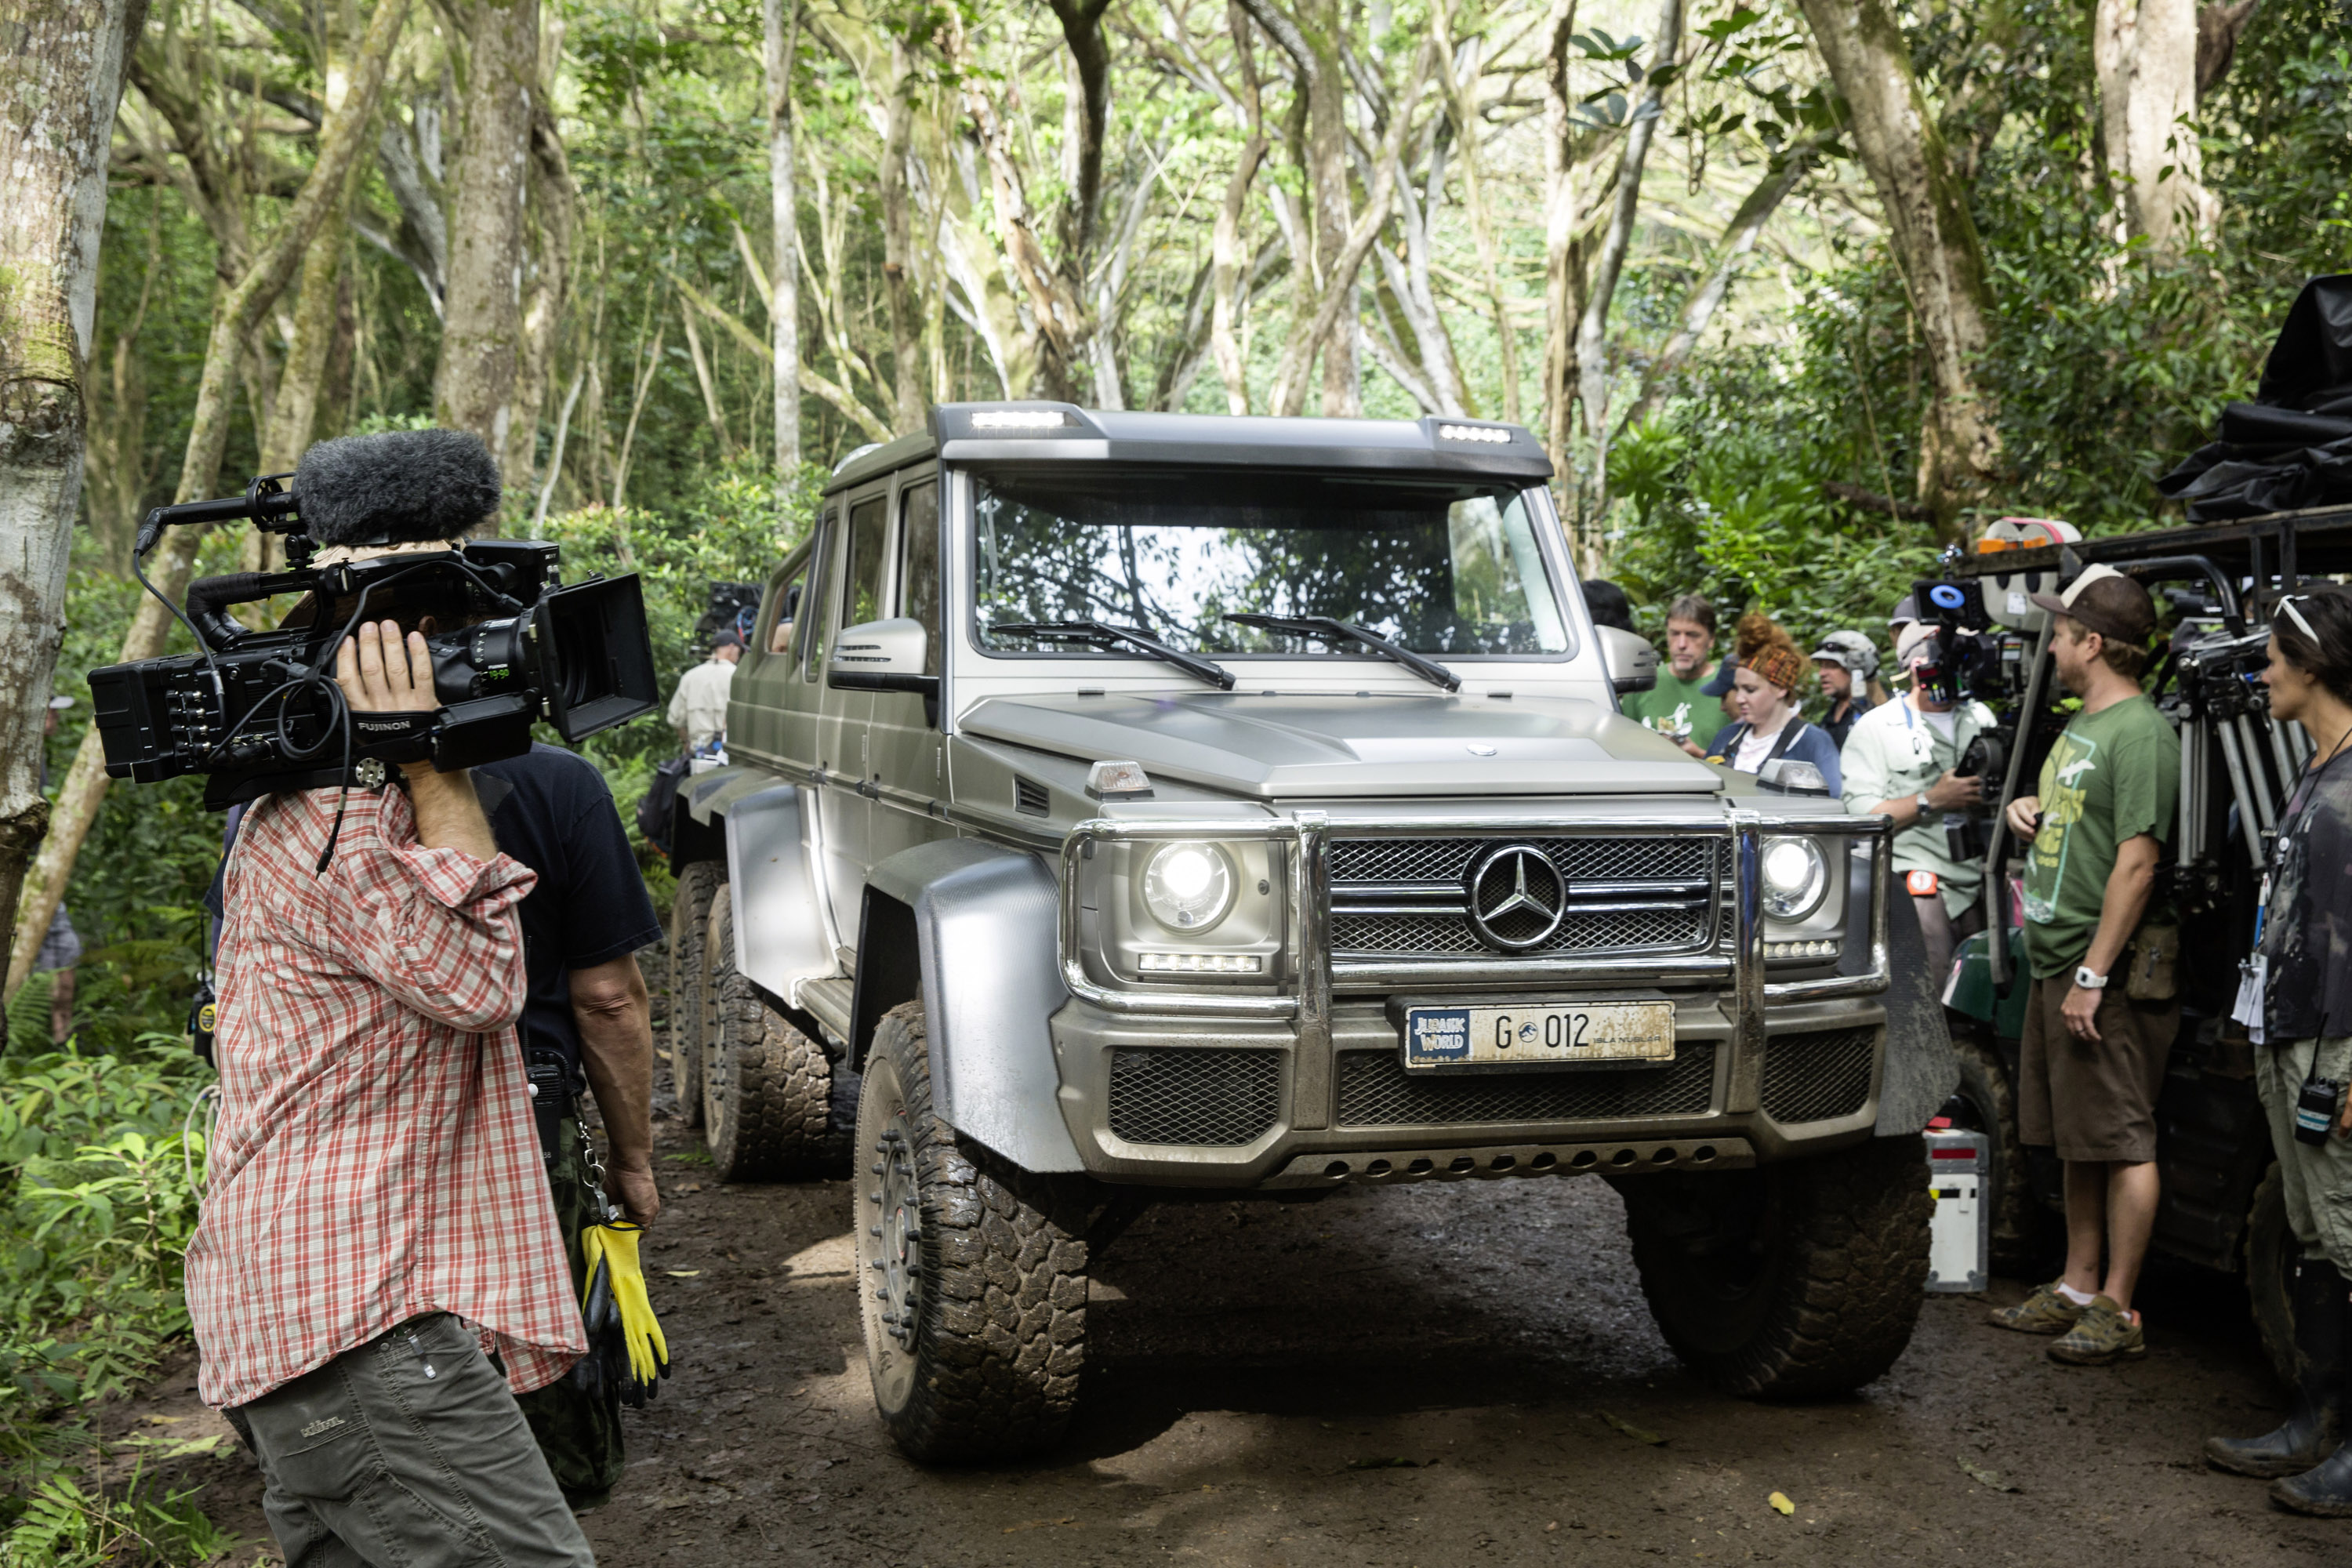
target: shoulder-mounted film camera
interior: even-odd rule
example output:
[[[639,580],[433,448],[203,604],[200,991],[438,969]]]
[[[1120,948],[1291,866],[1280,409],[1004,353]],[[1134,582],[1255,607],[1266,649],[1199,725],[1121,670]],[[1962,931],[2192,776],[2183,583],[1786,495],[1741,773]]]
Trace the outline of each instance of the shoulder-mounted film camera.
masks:
[[[152,594],[141,563],[167,527],[240,521],[285,538],[289,570],[209,577],[189,584],[184,611],[163,601],[194,636],[199,652],[104,667],[89,677],[109,775],[149,783],[194,773],[208,775],[205,805],[215,810],[274,791],[382,783],[384,763],[426,762],[446,772],[524,753],[542,716],[571,743],[641,715],[656,706],[656,678],[640,584],[635,574],[562,584],[557,574],[559,546],[541,541],[478,540],[429,551],[311,566],[318,547],[301,519],[301,498],[282,475],[256,479],[241,496],[159,508],[148,513],[136,540],[133,568]],[[425,616],[438,709],[423,713],[352,713],[334,679],[338,649],[363,619],[415,621]],[[237,620],[232,608],[285,595],[305,595],[280,626],[258,631]]]

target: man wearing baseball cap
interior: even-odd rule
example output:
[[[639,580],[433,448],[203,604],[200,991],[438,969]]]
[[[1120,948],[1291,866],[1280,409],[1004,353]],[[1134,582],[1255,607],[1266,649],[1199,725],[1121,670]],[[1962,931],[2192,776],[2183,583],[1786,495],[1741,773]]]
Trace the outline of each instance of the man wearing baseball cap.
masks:
[[[2176,815],[2180,750],[2178,737],[2140,689],[2156,615],[2146,588],[2109,567],[2092,565],[2060,597],[2032,596],[2055,619],[2050,644],[2058,677],[2082,705],[2042,765],[2038,794],[2011,802],[2007,825],[2027,848],[2023,876],[2024,939],[2032,982],[2021,1045],[2018,1115],[2024,1143],[2053,1146],[2063,1165],[2068,1241],[2064,1275],[1991,1318],[1998,1326],[2060,1336],[2049,1350],[2053,1360],[2095,1365],[2145,1354],[2142,1323],[2129,1305],[2158,1205],[2155,1101],[2178,1022],[2178,1001],[2126,995],[2136,972],[2127,960],[2156,889],[2158,858]]]

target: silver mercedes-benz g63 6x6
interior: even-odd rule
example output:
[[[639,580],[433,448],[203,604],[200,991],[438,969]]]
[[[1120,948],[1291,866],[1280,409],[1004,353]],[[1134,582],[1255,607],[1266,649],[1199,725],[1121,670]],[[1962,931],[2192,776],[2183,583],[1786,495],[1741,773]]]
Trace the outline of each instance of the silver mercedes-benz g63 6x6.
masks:
[[[1885,820],[1848,816],[1801,763],[1769,788],[1701,763],[1617,712],[1615,694],[1654,678],[1649,645],[1591,624],[1544,482],[1551,468],[1529,433],[1503,424],[1171,416],[1024,403],[939,406],[928,431],[856,454],[836,471],[814,534],[773,573],[731,693],[725,767],[683,781],[674,816],[673,1059],[678,1099],[730,1181],[835,1170],[851,1175],[866,1343],[881,1416],[915,1458],[994,1458],[1050,1443],[1067,1421],[1082,1381],[1089,1260],[1153,1198],[1184,1191],[1305,1199],[1342,1186],[1598,1173],[1618,1188],[1652,1311],[1676,1353],[1736,1393],[1841,1391],[1880,1375],[1907,1342],[1924,1284],[1929,1205],[1920,1133],[1957,1079],[1908,910],[1890,897]]]

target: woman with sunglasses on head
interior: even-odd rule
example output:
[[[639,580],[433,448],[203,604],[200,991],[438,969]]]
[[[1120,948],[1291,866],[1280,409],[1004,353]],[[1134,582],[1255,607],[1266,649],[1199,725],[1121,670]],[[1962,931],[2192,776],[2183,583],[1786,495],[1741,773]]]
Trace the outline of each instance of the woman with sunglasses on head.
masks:
[[[2282,815],[2236,1017],[2254,1039],[2257,1086],[2278,1159],[2289,1224],[2301,1247],[2292,1290],[2299,1385],[2287,1421],[2269,1435],[2247,1439],[2209,1438],[2208,1462],[2240,1474],[2276,1478],[2271,1496],[2284,1508],[2309,1514],[2352,1517],[2352,1446],[2341,1447],[2352,1373],[2352,1097],[2345,1091],[2352,1074],[2352,593],[2334,588],[2282,598],[2273,620],[2265,680],[2273,721],[2299,721],[2315,748]]]
[[[1811,672],[1810,664],[1783,629],[1762,615],[1752,612],[1742,617],[1737,631],[1737,660],[1732,689],[1738,718],[1716,734],[1704,758],[1740,773],[1759,773],[1767,763],[1783,758],[1811,763],[1820,771],[1828,794],[1834,797],[1842,788],[1839,751],[1825,731],[1806,721],[1799,712],[1797,692]]]

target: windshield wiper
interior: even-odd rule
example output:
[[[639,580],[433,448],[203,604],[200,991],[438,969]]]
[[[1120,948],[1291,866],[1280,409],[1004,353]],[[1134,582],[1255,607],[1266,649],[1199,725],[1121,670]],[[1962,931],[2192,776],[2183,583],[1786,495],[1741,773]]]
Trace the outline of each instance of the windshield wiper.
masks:
[[[1041,640],[1079,642],[1103,647],[1123,645],[1166,662],[1223,690],[1231,690],[1236,682],[1234,674],[1213,661],[1183,652],[1135,629],[1091,620],[1037,623],[1013,623],[992,625],[989,629],[992,636],[1025,637]]]
[[[1327,642],[1354,642],[1391,659],[1450,693],[1459,691],[1462,680],[1444,665],[1402,647],[1360,626],[1322,616],[1284,616],[1254,613],[1225,614],[1222,619],[1277,634],[1314,638]]]

